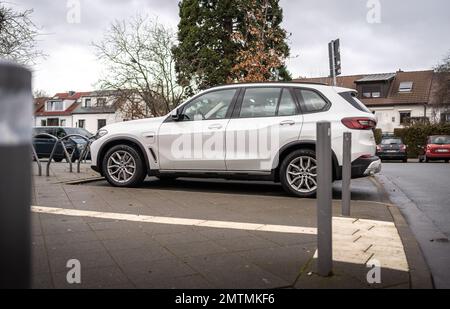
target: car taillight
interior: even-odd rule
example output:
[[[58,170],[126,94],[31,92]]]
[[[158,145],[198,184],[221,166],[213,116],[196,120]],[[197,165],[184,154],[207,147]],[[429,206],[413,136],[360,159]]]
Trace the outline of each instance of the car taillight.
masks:
[[[431,145],[427,145],[426,150],[427,152],[431,152],[432,148]]]
[[[380,146],[377,145],[376,148],[377,151],[380,152],[382,151],[380,150],[382,150]]]
[[[370,130],[375,128],[377,124],[378,123],[374,120],[370,118],[354,117],[350,118],[346,118],[342,119],[342,122],[347,128],[357,130]]]
[[[400,149],[401,151],[405,151],[407,148],[407,146],[405,145],[400,145]]]

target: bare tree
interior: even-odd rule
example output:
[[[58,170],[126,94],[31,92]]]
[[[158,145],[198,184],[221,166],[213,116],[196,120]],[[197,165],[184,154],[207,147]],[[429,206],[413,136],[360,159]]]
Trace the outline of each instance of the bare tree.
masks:
[[[43,98],[45,97],[46,98],[51,96],[44,90],[40,89],[37,89],[33,91],[33,97],[36,98]]]
[[[100,43],[93,43],[98,53],[98,58],[105,63],[107,73],[99,82],[100,87],[104,89],[117,90],[123,98],[130,99],[132,114],[136,117],[159,116],[167,113],[179,104],[184,96],[185,89],[176,83],[175,65],[171,50],[175,41],[175,36],[172,30],[157,22],[146,17],[137,15],[128,21],[115,21]],[[125,104],[122,104],[122,110],[131,108]],[[144,103],[139,106],[137,99]]]
[[[31,65],[36,63],[36,60],[46,55],[42,51],[37,48],[37,38],[39,35],[39,30],[30,18],[30,16],[34,10],[16,11],[0,3],[0,57],[6,59],[18,62],[18,63]]]
[[[450,113],[450,51],[445,58],[442,60],[440,64],[435,67],[435,73],[433,77],[433,81],[430,95],[431,97],[432,115],[433,121],[445,121]]]

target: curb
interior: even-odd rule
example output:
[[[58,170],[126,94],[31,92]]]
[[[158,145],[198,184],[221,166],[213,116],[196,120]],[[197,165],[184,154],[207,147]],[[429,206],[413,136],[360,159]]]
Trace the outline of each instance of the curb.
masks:
[[[393,205],[387,207],[392,216],[402,242],[409,267],[410,281],[410,288],[415,289],[434,289],[434,287],[431,273],[425,260],[421,249],[406,220],[397,206]],[[396,185],[391,182],[387,177],[378,175],[375,178],[381,189],[384,191],[385,195],[389,197],[389,193],[385,189],[383,184],[377,178],[383,178],[384,182],[389,184],[399,190]]]

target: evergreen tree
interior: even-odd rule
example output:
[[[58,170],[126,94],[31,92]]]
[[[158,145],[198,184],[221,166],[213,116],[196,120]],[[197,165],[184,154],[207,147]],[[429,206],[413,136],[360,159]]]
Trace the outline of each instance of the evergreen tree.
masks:
[[[282,12],[278,0],[182,0],[179,5],[180,21],[178,27],[178,38],[179,44],[173,50],[176,66],[178,81],[181,85],[188,85],[199,89],[203,89],[233,81],[250,80],[245,66],[240,63],[249,61],[254,65],[261,67],[269,66],[269,74],[264,75],[266,80],[272,80],[276,79],[289,80],[290,76],[284,65],[284,60],[289,54],[289,48],[286,42],[286,32],[281,28]],[[262,42],[262,51],[272,53],[270,57],[252,59],[245,57],[245,53],[261,47]],[[261,6],[265,6],[264,14],[257,25],[248,18],[252,15],[258,15]],[[256,28],[264,35],[263,40],[259,42],[261,35],[252,35],[251,32]]]

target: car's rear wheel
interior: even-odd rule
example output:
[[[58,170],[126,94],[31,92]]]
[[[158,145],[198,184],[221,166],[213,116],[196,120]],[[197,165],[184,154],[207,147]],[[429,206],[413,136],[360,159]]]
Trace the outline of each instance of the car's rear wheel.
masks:
[[[284,190],[293,195],[305,198],[314,196],[317,191],[317,164],[315,151],[308,149],[302,149],[291,152],[282,162],[280,169],[280,180]]]
[[[63,159],[61,158],[53,158],[54,161],[58,163],[61,162],[62,162]]]
[[[110,184],[119,187],[135,187],[141,185],[146,175],[145,165],[140,155],[136,149],[127,145],[118,145],[113,147],[108,151],[103,159],[102,165],[103,173]]]

